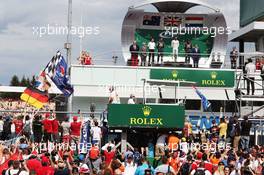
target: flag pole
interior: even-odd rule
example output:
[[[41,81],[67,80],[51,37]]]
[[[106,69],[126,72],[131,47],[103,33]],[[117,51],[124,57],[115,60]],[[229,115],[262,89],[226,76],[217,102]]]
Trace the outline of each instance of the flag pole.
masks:
[[[67,51],[67,60],[68,68],[67,73],[69,77],[69,81],[71,81],[70,75],[71,59],[71,31],[70,33],[72,26],[72,0],[68,0],[68,30],[67,39],[67,43],[65,43],[65,48]],[[72,98],[70,95],[69,97],[65,97],[65,101],[67,101],[67,111],[72,111]]]

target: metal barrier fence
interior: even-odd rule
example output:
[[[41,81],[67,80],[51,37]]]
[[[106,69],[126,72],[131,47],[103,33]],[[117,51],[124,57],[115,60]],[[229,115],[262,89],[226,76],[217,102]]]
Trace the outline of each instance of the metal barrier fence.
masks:
[[[206,53],[197,53],[185,52],[179,51],[177,57],[181,59],[177,60],[184,61],[186,57],[190,57],[191,61],[193,56],[197,56],[201,57],[204,61],[221,62],[223,63],[223,67],[227,68],[231,68],[231,60],[235,60],[235,65],[234,69],[243,69],[244,66],[247,61],[247,59],[251,58],[254,62],[258,62],[258,60],[261,64],[261,60],[264,60],[264,53],[259,52],[247,53],[241,53],[237,52],[237,54],[226,53],[216,52],[212,51],[210,54]],[[130,58],[131,52],[127,51],[128,52],[124,52],[119,50],[114,50],[116,51],[111,51],[99,53],[94,53],[92,56],[93,64],[98,65],[127,65],[126,61]],[[150,52],[153,53],[156,61],[158,56],[163,56],[165,62],[166,61],[174,61],[175,56],[172,51],[170,52],[160,52],[156,51],[154,52]],[[150,51],[149,53],[148,51],[144,52],[140,51],[136,52],[132,52],[138,54],[138,58],[140,62],[142,54],[145,54],[147,60],[148,60]],[[75,64],[79,62],[77,60],[76,58],[76,62],[72,62]],[[127,55],[126,58],[124,58],[124,55]]]

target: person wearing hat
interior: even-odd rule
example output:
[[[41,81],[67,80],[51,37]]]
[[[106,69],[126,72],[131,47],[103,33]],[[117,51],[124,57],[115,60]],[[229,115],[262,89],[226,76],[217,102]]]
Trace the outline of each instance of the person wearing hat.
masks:
[[[198,152],[196,155],[196,160],[192,163],[191,168],[191,170],[196,170],[201,162],[202,160],[203,153],[202,152]]]
[[[78,143],[80,138],[82,123],[82,117],[80,122],[79,120],[78,122],[78,116],[73,116],[73,122],[71,122],[70,131],[71,129],[71,137],[73,140],[74,141]],[[80,116],[82,116],[81,114]]]
[[[187,141],[185,137],[184,136],[181,140],[180,145],[181,152],[182,150],[186,155],[189,151],[189,147]]]
[[[88,164],[82,164],[79,170],[80,175],[89,175],[90,174],[90,170],[87,165]]]
[[[251,57],[250,59],[249,57],[248,62],[245,67],[246,74],[245,78],[247,81],[247,95],[249,95],[250,91],[250,86],[251,84],[252,91],[252,95],[254,95],[255,87],[254,83],[255,77],[256,68],[255,64],[253,64]]]
[[[133,160],[134,160],[133,154],[128,154],[126,158],[126,160],[124,164],[125,168],[124,173],[126,175],[134,175],[135,172],[137,167],[136,166]]]

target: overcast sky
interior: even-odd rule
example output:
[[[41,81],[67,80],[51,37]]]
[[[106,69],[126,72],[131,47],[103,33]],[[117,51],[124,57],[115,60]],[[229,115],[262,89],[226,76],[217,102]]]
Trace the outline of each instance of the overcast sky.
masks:
[[[4,85],[8,85],[11,77],[15,74],[20,77],[24,76],[31,76],[38,73],[48,62],[58,49],[66,56],[63,47],[66,40],[66,35],[45,35],[41,37],[32,31],[37,28],[51,26],[66,26],[67,22],[67,6],[68,0],[60,0],[56,1],[52,0],[13,0],[3,1],[0,4],[0,84]],[[94,28],[98,26],[100,34],[96,35],[88,35],[83,38],[83,48],[90,51],[94,55],[109,55],[109,60],[112,55],[111,51],[117,50],[121,50],[121,26],[125,15],[129,6],[136,4],[141,0],[73,0],[73,26],[80,26],[82,15],[83,26]],[[227,23],[232,29],[238,29],[239,11],[239,0],[203,0],[208,2],[222,11],[226,17]],[[72,57],[74,62],[78,56],[79,48],[79,37],[75,35],[73,38],[73,52]],[[195,11],[202,11],[202,8],[195,7]]]

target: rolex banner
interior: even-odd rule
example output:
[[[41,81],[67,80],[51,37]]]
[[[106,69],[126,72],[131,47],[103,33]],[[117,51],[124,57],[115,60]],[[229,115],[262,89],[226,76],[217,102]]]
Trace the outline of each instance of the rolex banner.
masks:
[[[185,110],[183,106],[169,105],[154,105],[132,104],[110,104],[108,107],[108,118],[109,126],[113,128],[123,128],[127,127],[144,128],[170,128],[177,129],[183,128],[184,123],[185,119]]]
[[[234,87],[235,83],[235,75],[234,71],[230,70],[214,70],[186,69],[151,69],[150,74],[150,79],[169,80],[177,80],[188,81],[192,81],[198,83],[194,86],[199,87],[227,87],[231,88]]]

